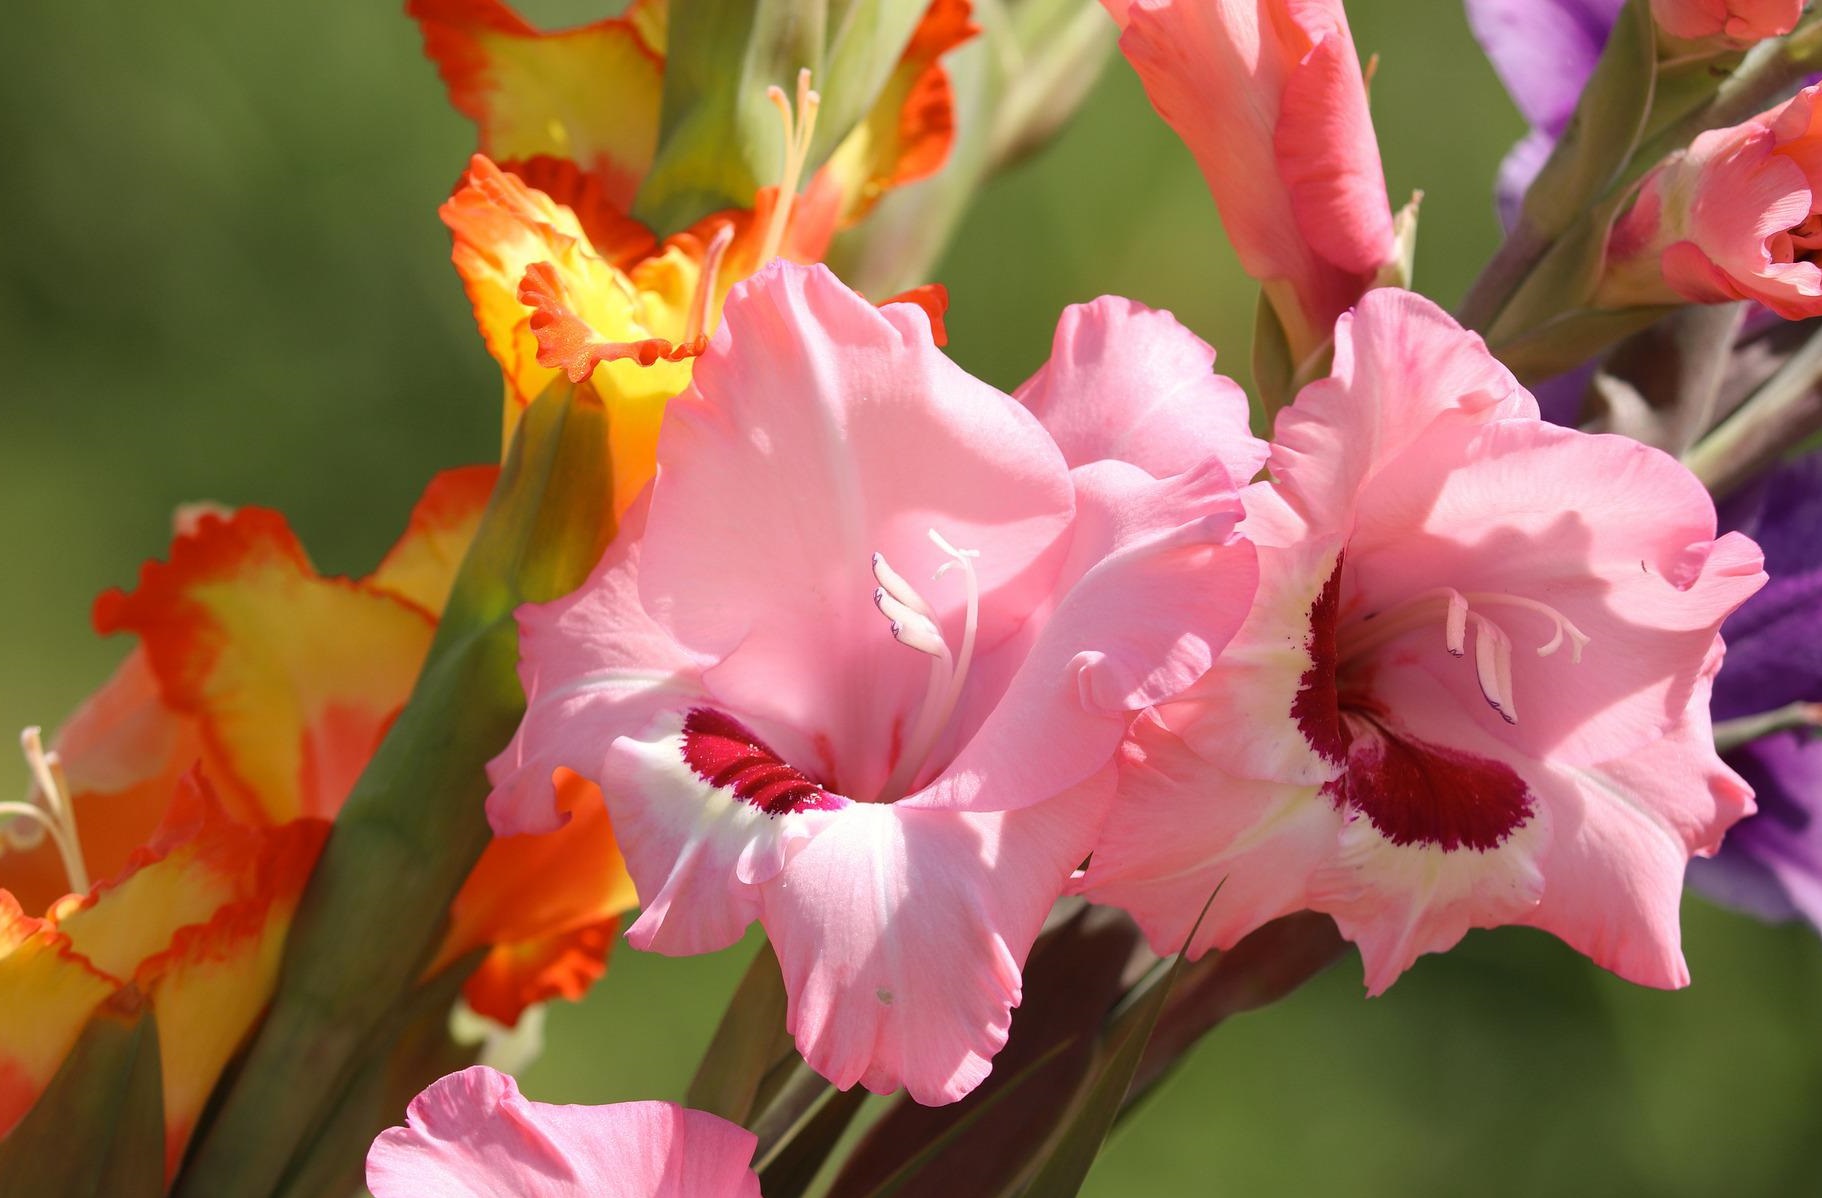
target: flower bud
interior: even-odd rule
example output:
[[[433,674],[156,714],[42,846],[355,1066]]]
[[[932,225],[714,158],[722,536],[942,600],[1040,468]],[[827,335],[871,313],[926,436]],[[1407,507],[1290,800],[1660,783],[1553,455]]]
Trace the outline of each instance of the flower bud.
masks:
[[[1723,37],[1737,43],[1750,43],[1791,32],[1801,15],[1804,0],[1651,0],[1652,13],[1661,28],[1673,37],[1692,40]]]
[[[1610,307],[1690,301],[1713,303],[1753,299],[1789,320],[1822,315],[1822,267],[1815,261],[1822,246],[1822,125],[1818,124],[1817,86],[1812,85],[1784,104],[1736,127],[1709,131],[1653,169],[1642,184],[1638,200],[1617,225],[1609,244],[1607,269],[1596,296],[1599,306]]]

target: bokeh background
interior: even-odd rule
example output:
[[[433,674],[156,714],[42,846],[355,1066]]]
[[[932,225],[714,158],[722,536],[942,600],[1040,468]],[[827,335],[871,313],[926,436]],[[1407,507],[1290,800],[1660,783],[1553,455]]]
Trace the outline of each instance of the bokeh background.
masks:
[[[361,574],[374,564],[432,472],[497,452],[498,378],[472,327],[435,213],[473,145],[396,4],[343,0],[291,6],[192,0],[180,5],[13,4],[0,53],[0,727],[56,723],[128,649],[89,630],[90,600],[165,548],[173,505],[194,498],[282,508],[323,570]],[[1510,1194],[1795,1195],[1822,1192],[1822,943],[1806,927],[1763,927],[1690,898],[1684,909],[1693,988],[1667,995],[1620,984],[1538,932],[1473,933],[1455,953],[1425,959],[1383,999],[1365,1001],[1353,958],[1277,1007],[1227,1024],[1111,1143],[1088,1188],[1092,1195]],[[1238,272],[1189,156],[1154,116],[1129,69],[1113,60],[1079,116],[1046,152],[985,189],[937,274],[951,288],[952,353],[972,371],[1009,390],[1044,358],[1058,308],[1112,290],[1170,310],[1220,348],[1222,368],[1245,380],[1254,289]],[[1350,6],[1361,53],[1380,55],[1373,104],[1394,200],[1425,190],[1417,284],[1447,305],[1457,299],[1498,238],[1488,195],[1496,161],[1521,128],[1451,0],[1357,0]],[[585,1003],[551,1012],[549,1052],[523,1078],[533,1098],[581,1102],[678,1096],[755,941],[719,956],[675,961],[621,949],[606,981]],[[615,4],[547,0],[524,6],[533,19],[583,19]]]

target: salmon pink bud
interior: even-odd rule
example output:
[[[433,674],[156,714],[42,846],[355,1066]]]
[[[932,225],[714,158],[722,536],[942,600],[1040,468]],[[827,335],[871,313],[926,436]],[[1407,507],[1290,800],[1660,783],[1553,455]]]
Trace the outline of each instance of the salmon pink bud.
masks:
[[[1298,362],[1324,341],[1335,320],[1397,256],[1396,238],[1362,74],[1341,0],[1261,0],[1257,3],[1191,3],[1186,0],[1102,0],[1124,29],[1119,46],[1140,76],[1156,109],[1191,149],[1216,201],[1224,227],[1246,272],[1264,285]]]
[[[1674,303],[1681,299],[1713,303],[1754,299],[1789,320],[1822,315],[1822,268],[1816,260],[1822,247],[1822,125],[1817,103],[1818,85],[1812,85],[1784,104],[1739,126],[1707,132],[1652,171],[1643,184],[1637,202],[1616,227],[1610,245],[1607,271],[1596,297],[1602,306]]]
[[[1748,43],[1788,33],[1794,28],[1801,14],[1804,0],[1651,0],[1652,13],[1661,28],[1673,37],[1688,39],[1724,37],[1735,42]]]

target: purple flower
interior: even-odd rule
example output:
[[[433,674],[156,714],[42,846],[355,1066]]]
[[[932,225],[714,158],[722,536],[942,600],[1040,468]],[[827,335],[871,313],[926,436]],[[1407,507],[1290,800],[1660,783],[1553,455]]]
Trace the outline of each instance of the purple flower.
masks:
[[[1713,714],[1719,720],[1753,715],[1799,701],[1822,701],[1822,506],[1822,452],[1783,467],[1722,508],[1723,524],[1753,536],[1764,549],[1770,582],[1722,626],[1728,655],[1713,690]],[[1803,917],[1822,930],[1822,740],[1809,731],[1789,731],[1761,738],[1727,755],[1726,761],[1754,787],[1760,812],[1733,828],[1716,858],[1692,863],[1688,879],[1703,894],[1762,918],[1777,920]]]
[[[1503,161],[1496,189],[1501,219],[1510,228],[1516,221],[1525,191],[1569,122],[1585,84],[1592,72],[1625,0],[1465,0],[1470,26],[1520,111],[1532,128]]]

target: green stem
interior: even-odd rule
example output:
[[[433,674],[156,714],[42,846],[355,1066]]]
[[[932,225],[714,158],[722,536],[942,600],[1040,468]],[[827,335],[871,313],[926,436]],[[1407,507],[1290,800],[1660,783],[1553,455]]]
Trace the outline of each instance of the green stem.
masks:
[[[1660,162],[1707,130],[1737,125],[1764,111],[1822,64],[1822,16],[1811,17],[1785,38],[1763,42],[1747,55],[1740,68],[1719,86],[1713,98],[1638,145],[1607,187],[1588,207],[1598,212]],[[1522,217],[1470,288],[1457,314],[1464,326],[1483,331],[1492,326],[1551,249],[1578,229],[1586,218],[1555,231],[1541,230]],[[1573,152],[1564,139],[1551,157]]]
[[[1725,495],[1783,456],[1790,449],[1822,427],[1822,331],[1811,336],[1751,398],[1683,457],[1684,464],[1717,495]]]
[[[1822,703],[1797,702],[1767,712],[1720,722],[1714,725],[1713,734],[1717,751],[1725,753],[1777,732],[1799,729],[1822,729]]]

